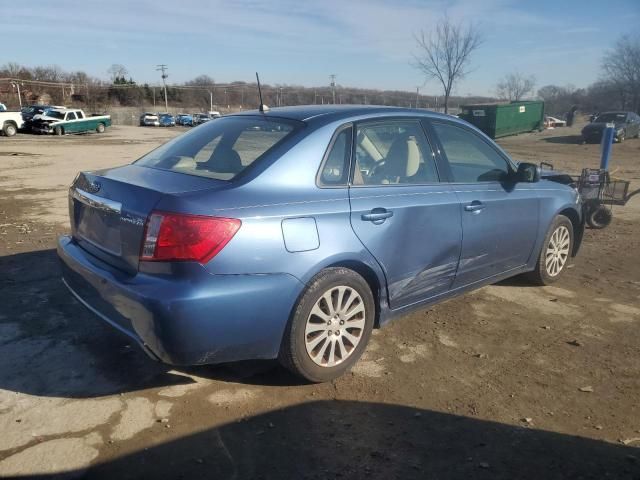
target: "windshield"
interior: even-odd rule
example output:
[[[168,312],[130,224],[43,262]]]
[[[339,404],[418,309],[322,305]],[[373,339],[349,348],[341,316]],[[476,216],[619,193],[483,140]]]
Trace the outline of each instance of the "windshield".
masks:
[[[47,116],[58,119],[64,119],[65,115],[64,112],[62,112],[50,109],[48,109],[44,111],[44,115]]]
[[[229,181],[250,165],[264,156],[298,127],[299,123],[282,120],[275,120],[258,117],[242,117],[228,117],[218,121],[204,124],[188,133],[180,136],[146,155],[134,163],[138,165],[156,168]]]
[[[606,113],[599,116],[593,122],[600,123],[621,123],[626,121],[626,113]]]

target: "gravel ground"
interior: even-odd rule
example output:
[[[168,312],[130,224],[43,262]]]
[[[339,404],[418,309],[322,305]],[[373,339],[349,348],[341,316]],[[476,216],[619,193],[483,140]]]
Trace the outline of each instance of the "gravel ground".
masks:
[[[107,133],[57,138],[22,135],[0,139],[0,430],[0,477],[161,478],[210,479],[297,478],[563,479],[574,478],[640,479],[640,195],[624,208],[615,209],[613,225],[602,231],[587,230],[584,247],[565,277],[553,287],[533,288],[516,278],[411,314],[374,333],[364,357],[350,373],[330,384],[304,385],[272,362],[253,362],[175,370],[149,360],[141,351],[78,304],[62,286],[55,253],[55,236],[68,230],[66,191],[77,171],[128,163],[183,130],[113,126]],[[598,145],[576,145],[579,128],[564,128],[503,139],[500,143],[518,160],[547,161],[572,172],[598,164]],[[640,139],[614,146],[613,171],[640,186]]]

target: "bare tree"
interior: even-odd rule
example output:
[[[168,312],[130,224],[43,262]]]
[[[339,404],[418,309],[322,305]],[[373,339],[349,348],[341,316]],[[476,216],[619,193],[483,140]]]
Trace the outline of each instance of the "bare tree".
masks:
[[[112,64],[107,71],[110,76],[113,84],[117,80],[115,79],[126,78],[129,72],[124,65],[118,64]]]
[[[480,47],[483,41],[482,35],[473,24],[464,25],[460,23],[454,23],[445,15],[433,30],[427,33],[423,30],[415,36],[419,51],[414,57],[414,66],[424,74],[427,80],[435,79],[441,83],[444,93],[444,112],[448,114],[448,102],[453,88],[457,81],[465,77],[468,71],[471,54]]]
[[[640,37],[632,37],[625,35],[618,40],[611,51],[607,52],[603,60],[603,68],[608,80],[614,83],[618,88],[621,93],[623,108],[629,106],[636,111],[640,111]]]
[[[496,93],[498,98],[510,101],[519,101],[533,93],[535,82],[535,78],[533,75],[525,76],[519,72],[515,72],[507,75],[496,85]]]

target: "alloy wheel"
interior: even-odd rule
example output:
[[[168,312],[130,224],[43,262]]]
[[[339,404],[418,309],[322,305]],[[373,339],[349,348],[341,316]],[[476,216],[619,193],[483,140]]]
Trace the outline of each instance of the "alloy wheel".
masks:
[[[554,277],[558,275],[564,267],[568,259],[571,239],[569,229],[565,226],[561,224],[552,234],[546,251],[545,264],[546,270],[549,276]]]
[[[313,362],[322,367],[333,367],[343,362],[355,351],[362,338],[365,327],[365,304],[360,294],[353,288],[346,286],[335,286],[328,290],[317,300],[308,317],[305,327],[305,344],[307,353]]]

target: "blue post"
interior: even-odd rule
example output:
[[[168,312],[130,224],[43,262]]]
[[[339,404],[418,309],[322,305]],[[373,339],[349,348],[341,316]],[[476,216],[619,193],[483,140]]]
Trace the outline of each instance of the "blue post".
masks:
[[[612,146],[615,134],[615,128],[614,124],[607,124],[607,125],[603,132],[601,145],[602,149],[600,168],[604,170],[608,170],[609,162],[611,154]]]

